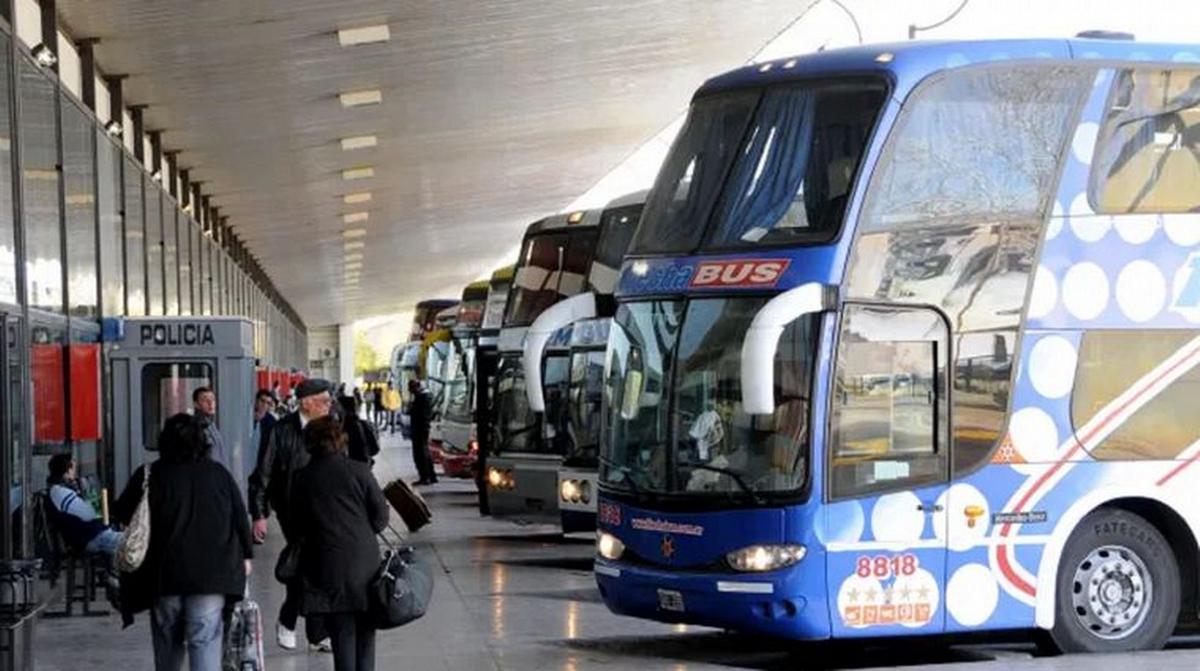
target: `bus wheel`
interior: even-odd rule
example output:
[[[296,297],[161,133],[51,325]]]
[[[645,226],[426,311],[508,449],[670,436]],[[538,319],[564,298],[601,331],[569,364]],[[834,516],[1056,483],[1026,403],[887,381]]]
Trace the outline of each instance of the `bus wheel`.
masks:
[[[1142,517],[1123,510],[1104,508],[1092,512],[1082,520],[1066,544],[1060,563],[1057,584],[1055,624],[1050,633],[1054,643],[1062,652],[1115,652],[1161,648],[1174,630],[1180,608],[1180,578],[1175,556],[1162,534]]]

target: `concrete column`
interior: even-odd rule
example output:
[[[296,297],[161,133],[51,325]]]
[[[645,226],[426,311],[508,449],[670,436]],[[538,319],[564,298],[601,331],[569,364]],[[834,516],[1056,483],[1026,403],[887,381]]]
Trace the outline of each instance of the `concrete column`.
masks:
[[[354,331],[353,324],[339,324],[338,329],[339,378],[335,383],[345,383],[348,391],[353,388],[355,351],[354,340]]]

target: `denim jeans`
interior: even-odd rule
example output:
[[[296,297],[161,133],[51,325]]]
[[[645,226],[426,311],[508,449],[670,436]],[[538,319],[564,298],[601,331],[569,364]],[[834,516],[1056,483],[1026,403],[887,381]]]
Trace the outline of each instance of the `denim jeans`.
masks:
[[[221,671],[224,624],[222,613],[225,603],[224,595],[206,594],[207,595],[162,596],[155,602],[151,615],[152,637],[156,671],[180,671],[186,650],[190,671]]]
[[[85,551],[89,553],[102,553],[106,555],[110,558],[114,556],[123,533],[109,529],[104,529],[91,540],[87,545]]]

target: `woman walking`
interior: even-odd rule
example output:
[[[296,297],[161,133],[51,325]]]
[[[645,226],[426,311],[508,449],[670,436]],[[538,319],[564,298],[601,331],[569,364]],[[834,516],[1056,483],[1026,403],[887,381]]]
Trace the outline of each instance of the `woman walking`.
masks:
[[[386,500],[368,465],[346,457],[348,438],[339,422],[330,416],[309,422],[304,430],[305,445],[312,455],[310,463],[298,472],[293,483],[292,516],[296,528],[300,530],[300,573],[303,585],[302,613],[307,617],[322,617],[332,638],[335,671],[373,671],[375,659],[375,628],[368,614],[369,604],[368,589],[380,562],[377,534],[387,527],[389,509]]]
[[[186,653],[191,671],[220,671],[224,629],[223,612],[227,604],[241,600],[251,568],[252,544],[248,518],[237,484],[223,465],[209,458],[210,446],[202,421],[186,413],[169,417],[159,439],[160,458],[151,465],[148,487],[150,530],[148,550],[140,569],[129,577],[151,613],[151,629],[156,671],[179,671]],[[114,508],[118,518],[128,524],[142,496],[145,465],[135,472]]]

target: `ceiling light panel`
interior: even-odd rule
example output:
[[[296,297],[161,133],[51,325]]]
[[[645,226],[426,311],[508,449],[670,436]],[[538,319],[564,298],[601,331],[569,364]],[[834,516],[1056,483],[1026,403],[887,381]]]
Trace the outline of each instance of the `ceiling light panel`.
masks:
[[[342,173],[343,179],[347,181],[353,180],[370,178],[375,175],[373,167],[359,167],[343,170]]]
[[[355,193],[345,194],[342,199],[344,204],[359,204],[369,202],[372,200],[372,192],[357,192]]]
[[[348,151],[367,148],[371,148],[377,146],[378,142],[377,136],[373,135],[363,135],[359,136],[354,136],[340,139],[342,151]]]
[[[344,257],[344,262],[362,261],[364,257],[362,253],[347,253]]]
[[[365,243],[361,241],[355,241],[351,242],[344,242],[344,250],[347,251],[362,249],[365,247]]]
[[[345,263],[344,269],[348,275],[352,271],[356,271],[361,270],[363,264],[360,262],[355,262],[351,263]]]
[[[369,212],[358,212],[348,213],[343,215],[343,223],[348,224],[359,223],[366,222],[369,218]]]
[[[381,24],[356,28],[343,29],[338,31],[338,42],[343,47],[348,47],[383,42],[387,42],[390,38],[390,31],[387,24]]]
[[[343,236],[348,239],[355,238],[364,237],[366,234],[366,228],[356,228],[354,229],[348,229],[343,232]]]
[[[342,106],[348,108],[379,104],[382,102],[382,94],[380,90],[376,89],[367,89],[363,90],[343,92],[339,96]]]

